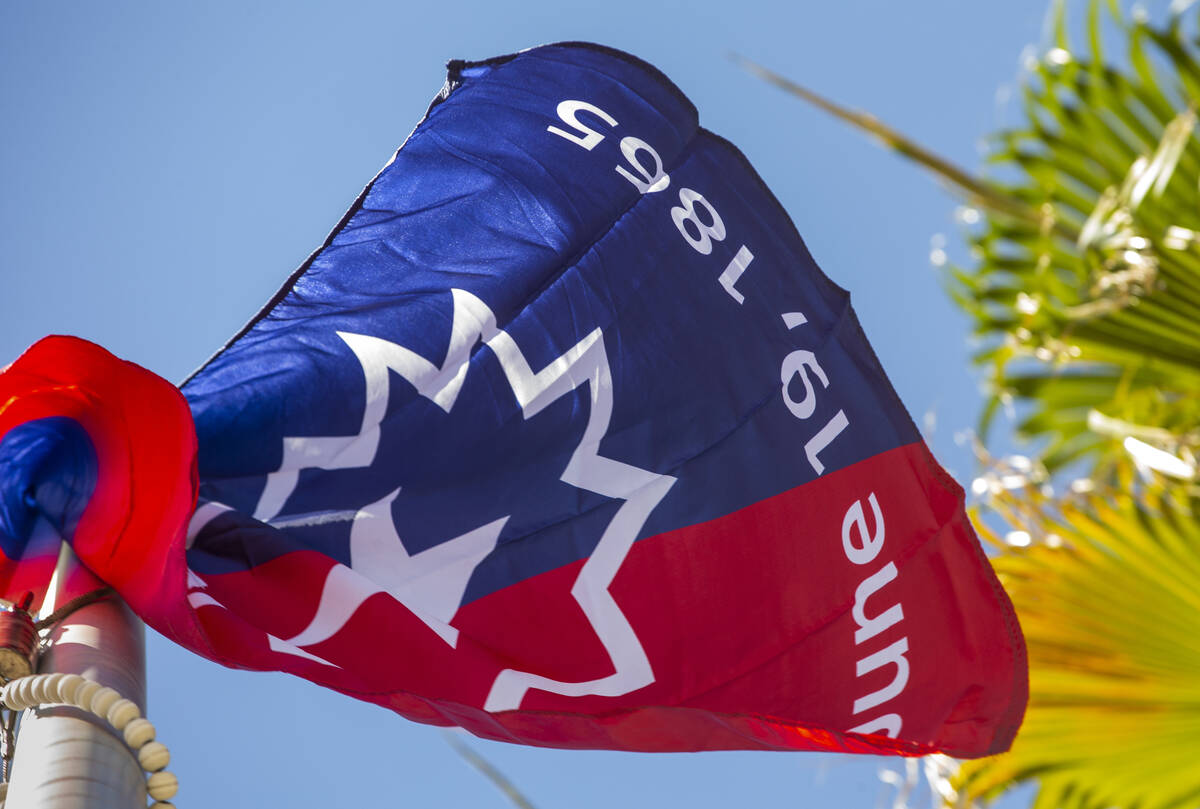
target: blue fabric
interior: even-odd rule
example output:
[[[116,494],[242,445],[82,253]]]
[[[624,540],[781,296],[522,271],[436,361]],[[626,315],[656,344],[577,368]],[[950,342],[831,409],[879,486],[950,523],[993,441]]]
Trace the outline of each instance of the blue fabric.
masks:
[[[38,516],[45,516],[61,536],[71,536],[95,488],[98,478],[98,464],[95,449],[84,428],[74,419],[56,416],[37,419],[13,427],[0,440],[0,512],[0,549],[9,559],[20,559]]]
[[[805,456],[806,441],[841,411],[849,424],[820,455],[825,474],[919,438],[907,414],[895,398],[880,402],[873,390],[890,390],[843,292],[820,272],[783,209],[736,147],[698,126],[696,109],[658,70],[630,56],[594,46],[571,44],[542,47],[482,64],[452,63],[447,88],[387,167],[377,176],[327,242],[250,325],[182,387],[196,417],[202,497],[236,508],[211,522],[189,553],[189,565],[203,573],[239,569],[294,550],[312,548],[348,564],[351,514],[399,488],[390,512],[410,554],[507,515],[497,548],[474,570],[466,602],[529,576],[587,557],[622,502],[560,480],[588,425],[593,387],[582,384],[527,420],[492,349],[476,341],[460,393],[449,412],[392,372],[377,453],[369,467],[303,469],[283,508],[266,522],[250,519],[290,437],[356,435],[367,407],[364,369],[339,331],[382,338],[441,366],[449,348],[455,288],[482,300],[536,372],[600,328],[612,375],[613,412],[598,449],[603,457],[679,479],[642,525],[641,538],[715,518],[812,480],[818,472]],[[809,372],[817,406],[800,420],[783,396],[783,362],[796,350],[810,350],[830,381],[826,388]],[[681,189],[697,190],[719,214],[726,234],[705,255],[688,243],[699,238],[694,223],[678,229],[671,209],[683,207]],[[615,168],[632,170],[619,145],[626,136],[650,144],[661,157],[669,186],[643,194]],[[575,131],[555,111],[571,98],[597,106],[618,122],[614,128],[587,110],[577,120],[604,137],[589,150],[547,128]],[[754,256],[734,286],[742,303],[717,280],[744,245]],[[805,399],[803,379],[791,377],[787,396]],[[790,327],[783,316],[795,311],[807,321]]]

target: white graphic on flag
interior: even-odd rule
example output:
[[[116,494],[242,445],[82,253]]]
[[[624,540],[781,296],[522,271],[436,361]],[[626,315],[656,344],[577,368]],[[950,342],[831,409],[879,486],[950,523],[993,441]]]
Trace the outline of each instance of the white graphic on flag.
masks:
[[[189,523],[186,535],[186,547],[190,548],[196,538],[211,521],[221,514],[231,510],[228,506],[213,501],[201,501]],[[202,607],[214,607],[225,611],[226,607],[207,592],[207,583],[191,569],[187,567],[186,576],[188,594],[187,600],[191,607],[197,610]],[[340,667],[302,649],[267,632],[268,646],[273,651],[293,655],[335,668]]]
[[[303,647],[324,641],[340,630],[364,601],[376,593],[387,593],[403,604],[452,647],[457,646],[458,630],[449,624],[456,613],[473,570],[493,549],[507,518],[502,518],[410,556],[396,531],[390,512],[391,503],[399,492],[398,488],[385,498],[359,511],[351,530],[351,566],[335,565],[328,573],[316,615],[302,632],[287,640],[293,645]]]
[[[481,339],[497,358],[527,421],[566,393],[588,385],[591,406],[583,436],[559,479],[567,484],[611,498],[624,500],[570,590],[614,663],[613,674],[584,682],[564,682],[521,670],[503,670],[495,679],[483,708],[492,712],[518,708],[530,688],[569,696],[625,694],[654,682],[654,674],[640,641],[608,589],[647,518],[674,483],[676,479],[601,456],[598,447],[608,428],[613,406],[612,378],[602,332],[599,327],[536,373],[510,335],[497,328],[492,310],[471,293],[454,289],[452,330],[445,360],[440,367],[407,348],[376,337],[339,331],[363,368],[367,399],[359,434],[351,436],[285,438],[283,464],[269,478],[253,515],[262,521],[276,518],[294,489],[302,468],[341,469],[371,466],[378,450],[380,425],[387,411],[390,370],[402,376],[421,394],[450,413],[466,378],[472,349]],[[351,537],[351,564],[334,566],[326,579],[317,612],[307,628],[284,642],[294,648],[316,644],[336,634],[368,597],[384,591],[401,602],[453,648],[459,633],[451,624],[473,570],[494,547],[507,516],[417,554],[408,554],[391,518],[390,506],[398,490],[355,514]]]

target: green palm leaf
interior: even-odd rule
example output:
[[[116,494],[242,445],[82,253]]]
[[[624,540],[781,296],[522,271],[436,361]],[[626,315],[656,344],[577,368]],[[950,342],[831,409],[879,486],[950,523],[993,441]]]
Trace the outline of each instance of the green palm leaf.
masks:
[[[1034,809],[1162,809],[1200,806],[1200,771],[1196,756],[1200,727],[1200,576],[1200,533],[1192,501],[1169,491],[1148,503],[1111,491],[1056,504],[1033,492],[1000,493],[996,502],[1027,547],[1013,547],[985,527],[980,532],[1003,551],[992,562],[1018,608],[1028,647],[1031,676],[1031,700],[1023,727],[1010,753],[963,764],[952,784],[963,800],[989,800],[1016,782],[1036,778],[1040,785]]]

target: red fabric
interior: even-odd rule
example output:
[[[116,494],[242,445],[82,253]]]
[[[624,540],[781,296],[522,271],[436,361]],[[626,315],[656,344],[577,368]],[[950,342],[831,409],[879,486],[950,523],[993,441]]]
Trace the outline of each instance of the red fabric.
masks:
[[[18,424],[56,415],[76,420],[91,440],[100,467],[96,487],[76,529],[72,544],[81,561],[115,589],[141,615],[156,615],[160,604],[184,601],[186,568],[183,551],[184,533],[196,500],[196,439],[187,402],[173,385],[141,367],[119,359],[97,345],[75,337],[51,336],[39,341],[0,374],[0,438]],[[20,565],[0,564],[0,595],[10,600],[31,589],[40,603],[53,568],[58,548],[40,548],[33,558],[23,559]],[[176,635],[199,641],[195,617],[182,615],[165,628]]]

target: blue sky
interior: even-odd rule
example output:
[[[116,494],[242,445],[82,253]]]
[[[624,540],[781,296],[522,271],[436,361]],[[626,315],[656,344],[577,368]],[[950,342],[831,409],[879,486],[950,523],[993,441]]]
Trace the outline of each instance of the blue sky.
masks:
[[[918,171],[861,137],[739,70],[726,56],[734,50],[852,106],[865,108],[957,162],[977,168],[979,136],[1018,115],[997,90],[1015,84],[1022,49],[1042,36],[1045,0],[988,3],[947,0],[800,2],[607,2],[575,6],[545,2],[158,3],[109,1],[103,4],[7,3],[0,9],[0,365],[48,332],[78,334],[178,382],[240,327],[317,244],[422,116],[451,58],[484,58],[551,41],[586,39],[628,50],[662,68],[697,104],[703,125],[738,144],[782,201],[826,273],[852,293],[860,319],[906,404],[960,483],[970,476],[971,461],[952,436],[973,424],[980,406],[977,376],[969,370],[965,320],[949,303],[929,262],[932,236],[945,232],[955,253],[954,200]],[[453,753],[438,732],[287,676],[226,671],[149,634],[150,714],[176,758],[181,807],[409,805],[425,807],[506,807],[506,800]],[[877,778],[881,760],[815,755],[740,753],[658,756],[537,750],[468,740],[522,787],[541,809],[556,807],[777,805],[859,807],[890,805],[890,790]]]

